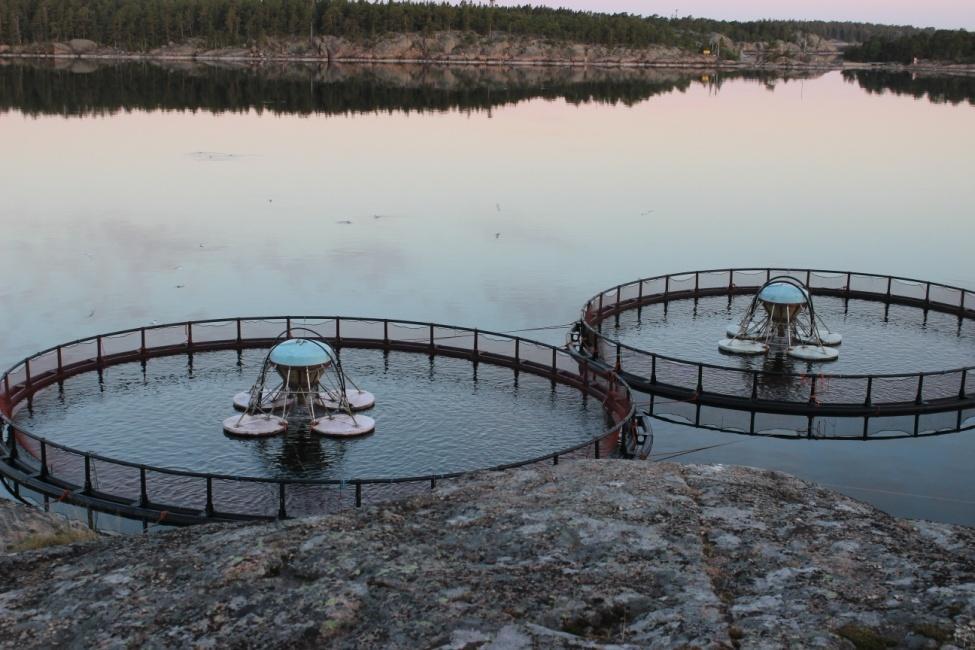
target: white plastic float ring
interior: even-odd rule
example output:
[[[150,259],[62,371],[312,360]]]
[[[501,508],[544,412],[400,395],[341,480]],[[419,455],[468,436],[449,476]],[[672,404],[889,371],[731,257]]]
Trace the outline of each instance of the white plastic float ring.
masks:
[[[310,429],[316,433],[324,436],[342,438],[362,436],[374,431],[376,424],[373,418],[361,415],[352,416],[345,414],[336,414],[316,419],[310,423]]]

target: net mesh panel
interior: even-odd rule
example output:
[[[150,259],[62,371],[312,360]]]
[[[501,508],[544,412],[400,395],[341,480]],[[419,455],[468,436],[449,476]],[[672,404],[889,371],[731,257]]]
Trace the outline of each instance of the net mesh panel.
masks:
[[[38,441],[31,437],[19,432],[15,434],[15,442],[18,454],[18,459],[28,465],[36,469],[40,466],[37,461],[40,457],[40,445]]]
[[[435,344],[440,347],[456,348],[469,351],[474,350],[475,333],[471,331],[447,327],[434,327],[434,336]],[[479,340],[484,336],[478,335]]]
[[[930,435],[954,431],[957,427],[957,411],[934,413],[921,414],[918,418],[918,435]]]
[[[850,290],[855,291],[886,295],[887,285],[887,277],[882,277],[853,274],[850,279]]]
[[[653,369],[653,358],[648,353],[623,347],[625,348],[620,348],[620,368],[627,372],[649,380]],[[616,355],[616,348],[614,347],[606,351],[607,355],[605,359],[611,363],[615,363]]]
[[[134,501],[139,499],[141,494],[140,475],[138,468],[118,464],[93,458],[92,463],[92,485],[95,490],[115,497]]]
[[[621,300],[625,302],[636,300],[640,297],[640,282],[632,283],[625,285],[621,288]]]
[[[67,482],[80,488],[84,483],[84,459],[83,455],[48,445],[46,451],[47,464],[50,475],[61,481]]]
[[[669,285],[669,293],[693,291],[695,284],[695,280],[696,274],[693,274],[670,276]]]
[[[337,485],[314,485],[288,484],[286,488],[286,512],[289,517],[302,517],[333,513],[355,506],[355,486],[351,484]]]
[[[64,367],[77,363],[95,360],[97,357],[97,342],[94,340],[88,340],[68,346],[62,347],[62,359]]]
[[[966,372],[964,393],[966,397],[975,397],[975,369],[969,369],[967,373]]]
[[[515,341],[509,338],[480,334],[478,337],[478,347],[480,351],[506,357],[513,358],[515,353]]]
[[[286,330],[287,326],[286,320],[280,319],[272,319],[268,320],[241,320],[241,338],[245,340],[260,339],[273,339]]]
[[[681,421],[692,425],[695,421],[697,409],[695,404],[659,397],[654,400],[652,414],[658,415]]]
[[[781,414],[759,413],[755,413],[755,432],[760,434],[769,435],[788,435],[805,436],[808,428],[808,419],[803,416]]]
[[[560,371],[574,375],[580,375],[581,371],[581,364],[569,354],[559,351],[556,356],[556,368]]]
[[[357,339],[378,341],[382,341],[384,337],[384,327],[382,321],[353,320],[342,319],[339,323],[341,335],[343,339]],[[335,321],[330,321],[323,325],[312,327],[318,333],[327,338],[331,338],[334,334],[326,333],[335,329]]]
[[[759,400],[805,403],[809,402],[813,382],[809,376],[780,376],[775,374],[759,373],[758,377],[757,396]]]
[[[750,426],[750,415],[748,412],[702,405],[700,412],[700,426],[735,431],[748,433]]]
[[[702,378],[703,388],[705,392],[734,396],[744,398],[750,398],[752,393],[753,373],[729,369],[723,369],[708,367],[704,367]]]
[[[836,377],[826,375],[817,379],[816,392],[816,400],[821,404],[864,404],[867,398],[868,378]]]
[[[51,372],[56,372],[58,367],[57,352],[55,349],[54,351],[47,352],[32,358],[29,361],[32,380],[36,380],[44,374]]]
[[[363,484],[362,489],[362,500],[363,506],[404,499],[429,494],[431,490],[429,479],[425,481],[416,481],[388,484],[379,483],[373,484]]]
[[[925,299],[926,289],[926,284],[918,282],[909,282],[904,280],[894,279],[891,284],[891,292],[892,296],[921,300]]]
[[[959,289],[938,285],[932,284],[930,291],[930,299],[932,303],[939,304],[954,308],[959,307],[961,303],[962,291]]]
[[[925,401],[944,399],[956,399],[960,396],[962,388],[961,382],[963,373],[959,371],[950,373],[935,375],[928,375],[924,377],[922,389],[922,396]]]
[[[209,343],[227,341],[235,341],[237,336],[236,321],[220,321],[222,322],[194,324],[192,328],[193,339],[195,343]]]
[[[884,377],[878,377],[873,379],[872,402],[876,404],[911,402],[916,400],[919,377],[915,376],[888,378]]]
[[[790,277],[805,283],[807,274],[805,271],[798,271],[786,269],[770,269],[771,278],[782,276]]]
[[[901,437],[905,435],[911,435],[914,430],[914,416],[907,415],[905,416],[887,416],[870,418],[867,426],[869,438],[878,438]]]
[[[975,311],[975,292],[965,291],[963,296],[965,309],[971,311]]]
[[[766,279],[766,271],[760,270],[753,271],[745,270],[743,271],[734,271],[732,274],[732,281],[735,287],[740,288],[753,288],[757,289],[765,283]]]
[[[141,347],[141,331],[134,331],[108,337],[102,337],[102,352],[103,356],[109,356],[121,354],[129,354],[140,351]]]
[[[527,341],[522,341],[520,348],[520,355],[522,362],[530,362],[550,369],[552,365],[552,353],[550,348],[534,343]]]
[[[716,271],[699,274],[699,287],[702,289],[725,289],[729,286],[731,279],[731,271]]]
[[[147,348],[161,348],[174,346],[185,345],[187,341],[187,330],[185,325],[175,325],[166,327],[146,329],[146,344]]]
[[[846,288],[847,282],[847,274],[840,274],[815,272],[809,274],[809,288],[816,289],[841,290]],[[805,281],[805,273],[801,274],[795,274],[800,280]],[[854,280],[851,275],[850,281]]]
[[[666,278],[655,278],[642,281],[644,298],[646,298],[663,295],[666,287]]]
[[[240,481],[229,479],[214,479],[212,484],[214,509],[219,513],[256,516],[277,517],[279,504],[278,484],[263,482]]]
[[[177,508],[204,511],[206,503],[206,480],[200,477],[184,476],[164,473],[152,470],[147,470],[146,475],[148,499],[151,503]]]
[[[698,366],[695,364],[679,362],[658,358],[656,362],[656,376],[657,382],[673,386],[684,388],[691,390],[695,390],[697,386],[698,374]],[[649,377],[649,373],[645,376]]]
[[[961,420],[961,428],[963,429],[975,427],[975,408],[970,409],[966,409],[962,411]]]
[[[864,425],[864,419],[861,417],[843,417],[822,416],[813,418],[813,438],[834,439],[859,439],[863,437]]]
[[[416,325],[394,322],[390,322],[388,326],[389,341],[403,342],[417,344],[428,344],[430,337],[430,327],[425,325]]]
[[[26,383],[27,369],[26,363],[21,363],[12,369],[7,376],[7,380],[12,390],[16,386]]]
[[[617,298],[616,289],[615,288],[606,291],[602,294],[603,302],[603,306],[604,310],[611,308],[615,306],[617,302]]]
[[[330,339],[335,338],[337,331],[344,338],[357,338],[353,320],[342,320],[337,324],[337,319],[310,319],[291,319],[292,337],[313,337],[312,331],[323,338]],[[282,331],[286,328],[287,324],[285,319]]]

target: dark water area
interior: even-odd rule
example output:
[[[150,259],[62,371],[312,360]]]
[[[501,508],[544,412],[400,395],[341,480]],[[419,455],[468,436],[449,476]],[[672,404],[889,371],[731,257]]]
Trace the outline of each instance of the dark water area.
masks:
[[[600,402],[543,378],[489,365],[422,354],[346,349],[342,353],[343,367],[356,383],[377,396],[377,405],[365,414],[377,420],[376,432],[359,438],[338,441],[310,433],[297,417],[286,435],[254,440],[231,439],[222,432],[222,420],[233,415],[232,397],[252,387],[267,351],[218,352],[193,355],[191,365],[184,356],[149,360],[145,372],[139,363],[107,368],[100,379],[94,372],[67,379],[62,390],[54,387],[36,395],[31,408],[19,411],[17,421],[35,434],[76,449],[163,468],[264,478],[333,479],[395,478],[464,471],[522,461],[559,451],[594,438],[607,427]]]

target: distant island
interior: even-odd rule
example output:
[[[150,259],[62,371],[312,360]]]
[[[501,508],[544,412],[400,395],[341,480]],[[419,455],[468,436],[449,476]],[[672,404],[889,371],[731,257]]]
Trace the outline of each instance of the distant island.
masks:
[[[60,2],[53,0],[0,0],[0,56],[202,59],[293,60],[602,65],[715,65],[733,67],[829,67],[849,61],[900,65],[975,66],[975,33],[835,21],[722,21],[699,18],[597,13],[529,6],[505,7],[469,3],[371,2],[364,0],[115,0],[111,2]]]

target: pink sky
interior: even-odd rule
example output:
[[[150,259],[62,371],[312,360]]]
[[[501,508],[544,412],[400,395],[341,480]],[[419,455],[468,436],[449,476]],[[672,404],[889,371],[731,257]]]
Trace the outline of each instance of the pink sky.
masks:
[[[626,12],[644,14],[672,15],[676,11],[682,16],[690,15],[713,18],[746,20],[765,18],[829,19],[951,28],[975,29],[975,0],[528,0],[533,4],[541,4],[604,12]],[[498,0],[498,4],[511,5],[525,4],[526,0]]]

